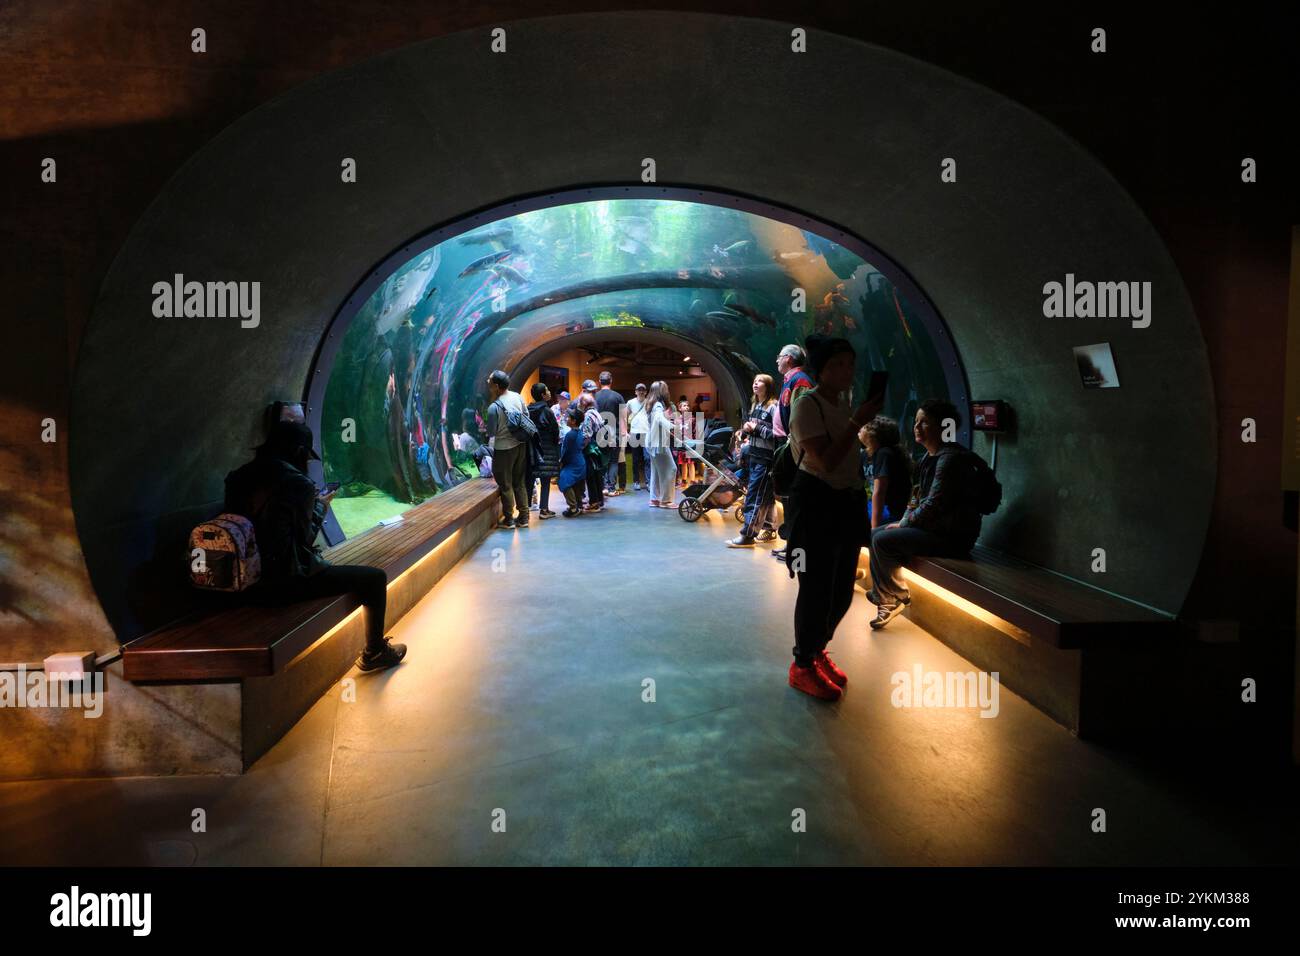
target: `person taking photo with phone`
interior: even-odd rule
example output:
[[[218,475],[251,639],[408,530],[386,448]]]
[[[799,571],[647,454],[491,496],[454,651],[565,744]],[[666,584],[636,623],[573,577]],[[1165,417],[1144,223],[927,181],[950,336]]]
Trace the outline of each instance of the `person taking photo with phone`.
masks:
[[[879,397],[870,398],[851,411],[845,399],[853,384],[857,353],[846,339],[812,335],[805,341],[810,369],[817,384],[794,402],[790,418],[791,450],[798,465],[786,506],[788,566],[799,587],[794,616],[795,643],[788,681],[792,687],[823,700],[839,700],[848,677],[829,657],[825,649],[851,604],[860,550],[868,541],[867,506],[857,449],[859,429],[879,411],[883,403]]]

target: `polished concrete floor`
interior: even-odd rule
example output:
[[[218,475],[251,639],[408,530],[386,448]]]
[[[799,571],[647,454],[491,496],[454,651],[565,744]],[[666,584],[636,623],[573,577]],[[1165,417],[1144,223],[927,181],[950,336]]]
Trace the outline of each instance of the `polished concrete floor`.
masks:
[[[546,864],[1182,865],[1278,862],[1294,849],[1294,834],[1244,794],[1237,805],[1130,755],[1084,743],[1003,687],[994,720],[971,709],[902,709],[891,705],[891,674],[910,670],[967,671],[968,663],[902,618],[881,634],[868,631],[869,604],[859,594],[831,649],[851,678],[845,700],[826,706],[786,687],[794,584],[764,548],[735,552],[722,546],[738,525],[717,513],[693,526],[629,493],[602,515],[537,522],[528,531],[496,532],[447,576],[395,630],[411,648],[406,664],[382,675],[357,675],[355,702],[336,687],[245,776],[0,783],[0,863],[219,865]],[[1206,761],[1201,780],[1234,773],[1229,762]],[[1106,810],[1107,832],[1092,832],[1093,809]],[[206,814],[206,833],[190,830],[195,808]],[[798,810],[807,822],[804,833],[791,828]],[[655,701],[642,699],[652,679]]]

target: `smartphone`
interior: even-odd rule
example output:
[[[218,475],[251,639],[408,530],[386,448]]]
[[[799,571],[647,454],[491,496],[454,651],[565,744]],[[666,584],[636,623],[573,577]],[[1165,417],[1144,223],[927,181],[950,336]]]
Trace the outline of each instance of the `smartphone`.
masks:
[[[334,493],[340,488],[342,483],[338,481],[333,481],[327,483],[320,492],[321,495],[328,495]]]

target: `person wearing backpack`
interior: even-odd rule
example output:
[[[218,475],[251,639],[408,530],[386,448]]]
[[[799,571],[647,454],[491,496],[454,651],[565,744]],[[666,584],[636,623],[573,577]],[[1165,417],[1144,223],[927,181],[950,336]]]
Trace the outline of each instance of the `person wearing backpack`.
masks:
[[[992,513],[1000,499],[1000,487],[982,458],[957,443],[943,441],[945,422],[959,423],[957,408],[941,398],[924,400],[916,412],[913,430],[915,441],[927,451],[916,470],[917,484],[905,512],[898,521],[876,529],[871,536],[870,555],[872,590],[868,597],[877,605],[877,615],[869,626],[879,630],[895,618],[910,601],[909,591],[900,571],[906,560],[914,556],[962,557],[969,554],[981,532],[982,514]]]
[[[604,510],[604,484],[608,463],[608,453],[617,449],[608,449],[601,444],[600,437],[606,423],[597,409],[594,394],[584,391],[576,404],[583,415],[580,426],[584,453],[588,466],[586,479],[587,485],[587,513],[598,513]]]
[[[542,382],[537,382],[532,387],[533,402],[528,406],[528,412],[538,431],[530,461],[527,479],[530,498],[535,482],[539,483],[538,498],[540,519],[553,518],[556,513],[549,508],[549,502],[551,481],[559,473],[560,443],[561,438],[559,426],[549,404],[551,394],[548,387]]]
[[[508,373],[498,369],[492,372],[486,381],[490,402],[487,412],[486,430],[492,455],[492,473],[500,492],[502,507],[502,516],[497,526],[502,529],[525,528],[529,527],[529,496],[526,484],[527,457],[531,452],[531,441],[536,432],[536,427],[529,415],[521,394],[510,390]]]
[[[366,646],[357,663],[363,672],[396,666],[405,656],[406,647],[384,636],[387,575],[382,568],[357,565],[330,565],[314,546],[333,494],[321,493],[306,472],[310,459],[318,460],[310,428],[299,422],[279,421],[273,426],[265,443],[257,448],[254,460],[227,474],[225,485],[225,511],[252,521],[261,564],[260,580],[246,592],[252,601],[273,605],[287,604],[327,596],[356,593],[366,609]]]

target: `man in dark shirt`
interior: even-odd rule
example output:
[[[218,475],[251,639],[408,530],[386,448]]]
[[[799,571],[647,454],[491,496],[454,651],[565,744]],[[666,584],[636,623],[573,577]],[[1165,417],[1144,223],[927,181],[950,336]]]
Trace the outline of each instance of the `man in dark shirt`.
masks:
[[[910,601],[909,591],[901,575],[901,568],[909,557],[925,555],[958,557],[969,553],[979,535],[983,517],[973,502],[967,470],[960,464],[969,452],[959,444],[942,441],[945,421],[958,422],[956,408],[946,400],[928,399],[918,408],[914,425],[914,438],[928,452],[919,464],[916,492],[900,520],[875,530],[871,536],[870,553],[871,578],[878,609],[877,617],[870,622],[873,629],[885,627]]]
[[[625,494],[627,484],[626,469],[619,463],[620,447],[624,442],[626,425],[621,410],[625,402],[624,397],[612,388],[612,373],[603,370],[599,375],[600,388],[595,392],[596,408],[606,423],[598,441],[605,450],[609,460],[604,478],[604,489],[606,496]]]
[[[306,472],[309,460],[320,458],[313,449],[313,434],[306,425],[285,420],[275,424],[266,442],[258,448],[254,460],[226,475],[225,511],[247,517],[253,524],[262,570],[259,582],[250,589],[250,598],[273,604],[286,604],[326,596],[356,593],[367,610],[367,644],[357,663],[363,672],[391,667],[402,661],[406,646],[390,642],[383,634],[386,600],[387,575],[383,569],[364,566],[330,565],[313,546],[333,495],[320,493]]]

